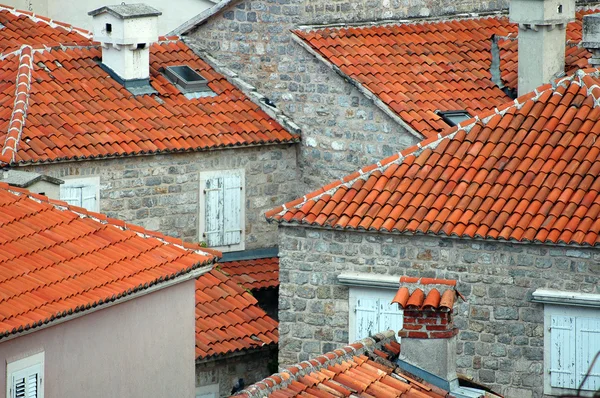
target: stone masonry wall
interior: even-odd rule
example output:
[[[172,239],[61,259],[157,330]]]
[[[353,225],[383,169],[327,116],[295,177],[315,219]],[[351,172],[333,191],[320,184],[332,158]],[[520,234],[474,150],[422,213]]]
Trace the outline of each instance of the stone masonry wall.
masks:
[[[315,16],[320,21],[328,17],[359,19],[371,17],[382,1],[344,1],[332,2],[308,0],[248,0],[238,2],[220,12],[194,32],[190,33],[186,40],[191,46],[207,50],[221,63],[233,70],[269,98],[301,127],[303,136],[299,158],[299,164],[302,178],[308,189],[316,188],[390,155],[418,142],[419,138],[409,133],[348,82],[292,40],[291,30],[298,24],[315,22]],[[399,11],[397,1],[382,0],[393,13],[403,16],[405,11]]]
[[[268,225],[264,218],[264,212],[277,205],[295,198],[297,194],[296,145],[276,145],[268,146],[187,153],[118,158],[114,159],[85,161],[24,167],[23,170],[31,170],[59,178],[71,176],[100,176],[100,211],[116,218],[189,241],[198,241],[199,183],[199,173],[203,171],[236,169],[245,168],[246,249],[274,246],[277,239],[275,226]]]
[[[246,386],[248,386],[269,376],[275,371],[271,368],[274,368],[277,360],[277,349],[262,350],[237,356],[196,364],[196,387],[206,386],[219,383],[219,392],[221,397],[229,397],[233,386],[238,379],[243,378]]]
[[[299,227],[280,227],[280,345],[279,360],[280,366],[304,360],[348,343],[348,288],[337,283],[337,277],[343,270],[405,276],[457,279],[457,289],[468,299],[455,305],[454,324],[459,330],[457,348],[459,372],[469,375],[508,397],[541,397],[543,381],[543,306],[530,302],[532,292],[541,287],[563,290],[600,293],[600,254],[599,250],[451,239],[334,231]]]

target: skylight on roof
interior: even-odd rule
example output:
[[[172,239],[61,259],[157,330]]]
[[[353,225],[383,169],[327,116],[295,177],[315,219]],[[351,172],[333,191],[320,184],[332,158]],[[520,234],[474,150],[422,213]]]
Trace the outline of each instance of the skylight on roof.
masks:
[[[214,95],[212,91],[208,86],[208,81],[197,72],[188,66],[186,65],[180,65],[178,66],[169,66],[164,69],[164,73],[167,78],[179,88],[179,90],[189,98],[187,94],[194,94],[190,97],[195,98]]]
[[[457,110],[455,111],[435,111],[444,121],[448,125],[453,127],[464,121],[472,118],[468,111],[462,110]]]

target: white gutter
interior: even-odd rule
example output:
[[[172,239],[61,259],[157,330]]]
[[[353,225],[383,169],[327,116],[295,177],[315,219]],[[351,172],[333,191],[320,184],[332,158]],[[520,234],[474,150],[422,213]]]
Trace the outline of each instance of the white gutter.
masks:
[[[185,274],[166,281],[157,283],[147,288],[128,295],[123,296],[113,301],[109,301],[84,310],[63,317],[57,318],[53,320],[36,327],[31,328],[22,332],[12,333],[6,337],[0,338],[0,344],[19,337],[36,332],[40,330],[73,320],[100,310],[114,306],[155,292],[162,289],[170,287],[189,280],[195,279],[212,269],[214,264],[212,263],[206,266],[199,267]]]

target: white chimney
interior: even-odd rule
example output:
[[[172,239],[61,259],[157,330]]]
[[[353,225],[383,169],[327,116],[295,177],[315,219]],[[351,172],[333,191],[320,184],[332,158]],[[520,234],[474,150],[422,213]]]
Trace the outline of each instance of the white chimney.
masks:
[[[575,0],[512,0],[510,4],[510,21],[519,25],[518,42],[518,95],[522,95],[532,91],[539,86],[551,82],[557,75],[564,73],[565,59],[566,25],[575,18]]]
[[[148,84],[149,74],[149,53],[150,45],[158,40],[158,16],[163,13],[145,4],[125,4],[121,5],[105,6],[87,13],[93,17],[93,28],[94,40],[100,42],[102,46],[102,64],[107,71],[124,85]]]
[[[588,63],[593,67],[600,67],[600,14],[591,14],[583,17],[583,30],[582,47],[586,48],[592,55]]]

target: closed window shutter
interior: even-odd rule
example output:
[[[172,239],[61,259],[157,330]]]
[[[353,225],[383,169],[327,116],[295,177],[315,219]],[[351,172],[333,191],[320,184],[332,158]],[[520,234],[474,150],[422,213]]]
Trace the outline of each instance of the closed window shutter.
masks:
[[[594,357],[600,350],[600,319],[594,318],[576,318],[576,329],[577,359],[576,368],[577,372],[576,387],[582,382]],[[596,391],[600,388],[600,361],[596,361],[594,368],[590,370],[590,373],[585,383],[583,384],[582,389]]]
[[[81,187],[81,207],[91,211],[99,211],[98,201],[96,196],[97,194],[97,190],[96,186],[88,185]]]
[[[223,205],[224,201],[223,184],[224,182],[222,177],[217,177],[215,178],[207,179],[205,183],[204,193],[205,197],[205,230],[204,234],[207,245],[210,247],[223,246],[225,236],[224,229],[224,224]]]
[[[242,194],[241,179],[240,175],[231,174],[233,175],[228,175],[223,178],[224,190],[224,203],[223,207],[224,223],[224,234],[223,245],[231,245],[240,243],[242,230],[241,229],[241,210]]]
[[[390,301],[392,300],[387,300],[381,299],[379,304],[380,312],[380,322],[379,331],[384,331],[391,330],[398,331],[402,330],[403,326],[403,311],[399,310],[396,303],[391,304]]]
[[[378,316],[378,309],[379,301],[377,298],[363,297],[357,299],[357,303],[355,311],[356,315],[355,316],[356,332],[355,337],[357,341],[373,334],[379,332],[378,327],[379,327]]]
[[[22,398],[26,397],[26,379],[25,377],[21,377],[21,378],[14,380],[13,387],[13,394],[11,398]]]
[[[68,203],[68,204],[80,207],[84,207],[82,205],[81,188],[72,186],[64,186],[64,185],[60,187],[60,199]]]
[[[551,342],[550,353],[550,383],[552,387],[569,388],[577,388],[576,363],[576,350],[575,344],[576,340],[575,325],[575,318],[566,316],[551,316],[550,337]]]

